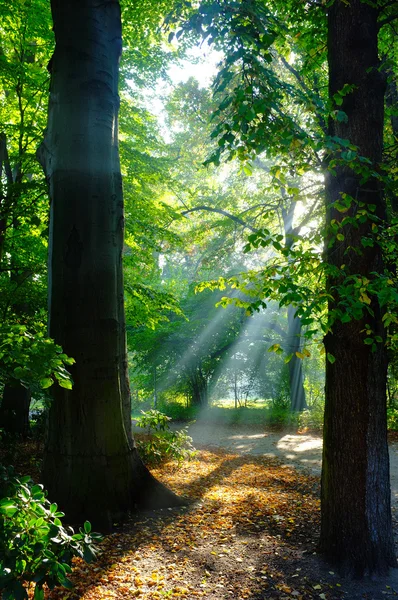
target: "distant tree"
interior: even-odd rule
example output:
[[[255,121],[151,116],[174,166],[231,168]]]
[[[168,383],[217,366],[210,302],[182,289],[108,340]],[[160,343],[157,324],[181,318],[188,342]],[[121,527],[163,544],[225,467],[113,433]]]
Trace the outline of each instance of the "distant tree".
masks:
[[[300,193],[300,176],[287,176],[264,156],[257,159],[249,170],[249,177],[235,165],[215,168],[211,165],[204,167],[203,163],[215,148],[210,135],[215,123],[212,117],[218,105],[209,96],[209,90],[199,88],[198,82],[191,78],[186,83],[178,85],[171,95],[167,104],[167,120],[172,137],[171,150],[175,152],[176,157],[174,169],[176,183],[174,191],[177,203],[181,204],[181,213],[188,219],[186,237],[191,240],[193,235],[197,245],[197,269],[201,268],[204,277],[208,277],[203,265],[211,265],[213,272],[220,274],[220,256],[234,251],[246,241],[248,233],[259,232],[265,226],[282,235],[286,246],[290,248],[300,236],[300,231],[318,215],[323,195],[318,194],[315,202],[301,217],[297,217],[297,209],[310,193],[316,194],[319,183],[307,184],[307,192]],[[291,405],[292,411],[300,411],[306,408],[302,361],[298,356],[303,344],[301,322],[294,307],[289,306],[285,333],[280,329],[282,346],[291,359],[288,363]],[[264,256],[259,247],[255,262],[260,266]],[[231,265],[230,271],[237,273],[240,265]],[[238,262],[245,268],[243,258]],[[181,224],[179,220],[176,225],[181,229]],[[250,262],[254,260],[252,252]]]

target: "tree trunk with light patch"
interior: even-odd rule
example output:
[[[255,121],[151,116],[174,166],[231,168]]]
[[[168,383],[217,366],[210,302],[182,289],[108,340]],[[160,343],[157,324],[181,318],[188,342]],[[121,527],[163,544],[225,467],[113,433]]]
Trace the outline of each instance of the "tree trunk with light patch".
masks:
[[[71,370],[74,382],[73,390],[55,389],[49,417],[49,430],[44,459],[43,476],[51,500],[59,503],[70,521],[89,519],[98,527],[109,528],[113,518],[139,506],[149,508],[182,504],[178,498],[154,479],[142,463],[136,449],[129,439],[128,422],[123,417],[123,392],[126,388],[125,354],[122,273],[123,219],[123,199],[118,147],[118,67],[121,51],[121,26],[119,1],[73,0],[52,0],[52,10],[56,45],[51,64],[51,83],[48,123],[45,139],[38,153],[48,179],[51,202],[49,254],[49,306],[50,334],[77,363]]]

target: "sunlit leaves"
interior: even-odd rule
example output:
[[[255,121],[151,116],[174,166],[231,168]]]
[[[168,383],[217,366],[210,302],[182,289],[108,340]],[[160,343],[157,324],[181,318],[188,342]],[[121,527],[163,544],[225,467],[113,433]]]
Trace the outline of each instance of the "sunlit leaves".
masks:
[[[15,600],[28,598],[26,583],[33,584],[34,590],[34,598],[44,598],[43,585],[47,584],[51,590],[57,584],[69,589],[73,586],[68,577],[72,570],[70,564],[74,555],[87,559],[95,557],[96,549],[95,543],[101,539],[100,535],[91,532],[91,525],[87,521],[84,525],[84,532],[74,533],[72,529],[63,527],[61,519],[64,515],[55,504],[50,504],[42,485],[33,483],[28,476],[19,478],[14,475],[11,468],[7,471],[3,466],[0,470],[0,492],[4,496],[0,503],[0,586],[3,591],[3,597]]]
[[[61,348],[46,336],[41,325],[36,323],[36,329],[29,329],[25,326],[19,325],[2,326],[0,337],[0,381],[18,380],[27,387],[38,387],[42,389],[46,389],[52,386],[54,382],[67,389],[72,389],[72,379],[67,367],[76,361],[63,353]]]

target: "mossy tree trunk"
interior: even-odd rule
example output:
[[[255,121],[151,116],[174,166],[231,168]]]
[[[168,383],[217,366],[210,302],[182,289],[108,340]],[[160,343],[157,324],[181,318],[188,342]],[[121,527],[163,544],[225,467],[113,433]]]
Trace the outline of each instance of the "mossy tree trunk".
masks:
[[[76,362],[72,370],[73,390],[55,389],[49,417],[49,430],[44,459],[43,476],[51,500],[57,501],[71,521],[91,520],[97,527],[108,528],[113,518],[138,506],[155,507],[181,503],[179,499],[155,480],[143,465],[132,442],[123,415],[126,366],[124,334],[122,258],[123,236],[123,199],[118,147],[118,65],[122,48],[119,0],[100,2],[94,0],[51,0],[56,45],[51,64],[51,83],[47,132],[38,153],[48,180],[51,202],[49,255],[49,308],[50,334]]]

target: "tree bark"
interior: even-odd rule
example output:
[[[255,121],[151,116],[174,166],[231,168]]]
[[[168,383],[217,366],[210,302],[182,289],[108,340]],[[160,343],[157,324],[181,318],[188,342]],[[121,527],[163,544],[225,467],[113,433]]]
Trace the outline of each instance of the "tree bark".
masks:
[[[192,405],[199,407],[204,407],[208,406],[208,384],[207,380],[199,366],[195,366],[190,371],[189,378],[191,387],[192,397]]]
[[[51,65],[51,83],[47,132],[38,153],[48,179],[51,202],[49,254],[49,312],[50,334],[76,362],[72,370],[74,383],[72,391],[56,387],[49,417],[49,430],[44,459],[43,478],[51,499],[57,501],[72,522],[89,519],[98,527],[108,530],[114,518],[136,507],[154,507],[181,504],[181,500],[155,480],[144,466],[129,438],[128,426],[123,414],[123,390],[125,386],[125,336],[122,282],[123,204],[118,145],[118,66],[122,45],[119,1],[75,0],[51,0],[56,45]]]
[[[29,411],[31,396],[30,390],[26,388],[17,380],[7,381],[4,387],[0,409],[0,427],[7,433],[18,435],[25,439],[29,433]]]
[[[322,513],[320,547],[330,561],[339,565],[344,572],[358,576],[375,573],[383,573],[396,564],[392,532],[386,417],[386,388],[387,358],[381,308],[375,295],[370,294],[370,311],[366,310],[366,297],[363,303],[363,317],[343,323],[338,318],[325,338],[325,348],[335,359],[334,363],[327,361],[325,417],[321,500]],[[328,26],[329,95],[331,99],[346,84],[354,84],[354,90],[345,96],[341,108],[348,117],[348,122],[330,121],[328,132],[357,146],[359,155],[369,158],[375,170],[382,160],[383,138],[383,109],[385,85],[379,70],[377,39],[377,12],[371,5],[359,0],[337,0],[329,7]],[[381,250],[376,241],[373,247],[362,247],[362,236],[372,236],[372,221],[367,219],[354,226],[351,222],[340,229],[345,239],[331,243],[325,251],[329,272],[327,285],[329,293],[334,297],[329,306],[329,315],[338,308],[344,315],[347,298],[344,291],[345,277],[355,275],[364,280],[372,280],[374,273],[383,273],[384,268]],[[327,224],[339,223],[347,216],[355,219],[360,208],[370,211],[374,210],[380,219],[386,218],[383,194],[378,178],[369,173],[364,180],[349,165],[340,152],[330,158],[344,159],[326,174]],[[364,343],[366,325],[384,340],[373,347]],[[348,212],[339,212],[333,203],[342,200],[342,192],[352,197]]]

